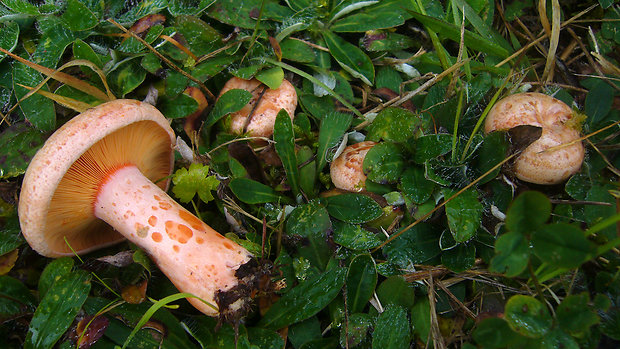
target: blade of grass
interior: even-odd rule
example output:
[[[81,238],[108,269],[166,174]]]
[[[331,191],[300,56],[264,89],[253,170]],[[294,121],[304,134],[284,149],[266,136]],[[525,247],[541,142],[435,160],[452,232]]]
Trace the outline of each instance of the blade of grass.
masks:
[[[544,70],[542,78],[542,81],[547,82],[551,82],[553,78],[553,71],[555,64],[555,57],[559,43],[560,30],[561,12],[560,6],[558,0],[552,0],[552,24],[551,28],[549,48],[547,56]],[[546,19],[546,12],[544,16]],[[544,0],[540,1],[544,3]]]
[[[20,84],[17,84],[20,86],[34,92],[39,94],[64,106],[81,113],[92,107],[90,104],[76,100],[72,98],[63,96],[39,89],[35,89],[35,88]]]

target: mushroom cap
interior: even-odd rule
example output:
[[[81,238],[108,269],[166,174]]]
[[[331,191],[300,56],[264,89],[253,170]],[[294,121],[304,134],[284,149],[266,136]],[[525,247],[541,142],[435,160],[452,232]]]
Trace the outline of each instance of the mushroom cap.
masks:
[[[273,133],[276,116],[281,109],[285,109],[292,120],[297,106],[297,96],[295,88],[288,80],[284,79],[281,84],[277,89],[269,89],[256,79],[247,80],[235,77],[226,82],[220,93],[220,96],[231,89],[243,89],[252,93],[252,97],[249,103],[245,105],[242,109],[229,115],[227,122],[227,128],[231,133],[240,134],[246,133],[251,136],[256,137],[270,137]],[[247,123],[247,117],[252,114],[251,120]],[[259,99],[258,106],[255,105]]]
[[[365,141],[347,146],[341,154],[334,160],[330,163],[330,173],[332,181],[337,188],[350,191],[361,191],[364,189],[367,176],[363,173],[363,161],[368,151],[378,143],[371,141]]]
[[[528,146],[517,159],[513,168],[517,178],[534,184],[558,184],[580,170],[585,154],[583,144],[578,140],[580,136],[579,131],[572,126],[570,122],[574,115],[570,107],[561,101],[545,94],[537,93],[519,93],[505,98],[497,102],[489,112],[485,121],[485,132],[487,133],[498,130],[507,130],[522,125],[529,125],[543,128],[541,137]]]
[[[90,109],[68,121],[51,136],[33,158],[25,174],[20,195],[18,210],[22,232],[32,248],[44,256],[55,257],[87,252],[123,241],[124,237],[107,224],[94,216],[94,204],[99,189],[109,175],[121,167],[132,164],[139,168],[144,175],[154,182],[168,176],[173,169],[175,136],[166,118],[152,105],[133,100],[114,100]],[[168,188],[169,180],[163,180],[156,184],[164,190]]]

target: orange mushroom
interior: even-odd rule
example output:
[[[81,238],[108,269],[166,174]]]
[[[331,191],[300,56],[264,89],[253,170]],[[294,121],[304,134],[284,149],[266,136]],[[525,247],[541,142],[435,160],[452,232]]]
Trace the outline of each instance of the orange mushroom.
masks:
[[[378,143],[371,141],[363,141],[346,147],[342,153],[334,160],[330,163],[330,173],[332,181],[336,188],[351,191],[362,191],[365,187],[366,175],[363,171],[363,162],[366,155],[371,148]]]
[[[173,169],[175,136],[165,117],[151,105],[133,100],[115,100],[86,111],[72,119],[56,131],[34,157],[25,174],[21,191],[18,210],[22,232],[32,248],[44,256],[55,257],[86,253],[128,239],[146,251],[162,271],[183,292],[188,292],[206,301],[209,305],[195,298],[187,298],[200,311],[211,316],[218,315],[229,318],[247,306],[255,278],[250,271],[257,264],[251,254],[242,247],[219,234],[169,197],[165,192],[170,181],[166,179]]]
[[[543,128],[539,139],[530,144],[518,157],[514,166],[514,171],[517,178],[527,182],[538,184],[558,184],[580,170],[585,154],[583,144],[579,141],[580,135],[576,114],[571,108],[561,101],[550,96],[539,93],[518,93],[505,98],[497,102],[489,112],[485,121],[485,132],[489,133],[497,130],[507,130],[522,125],[529,125]]]

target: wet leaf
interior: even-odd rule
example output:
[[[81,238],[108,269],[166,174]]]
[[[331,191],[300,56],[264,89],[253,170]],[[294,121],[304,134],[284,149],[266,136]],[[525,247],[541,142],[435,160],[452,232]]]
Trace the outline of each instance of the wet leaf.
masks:
[[[138,284],[134,284],[124,287],[121,293],[123,300],[130,304],[140,304],[146,300],[146,293],[148,282],[145,280]]]
[[[197,17],[185,15],[180,16],[175,16],[174,21],[175,28],[182,34],[187,43],[188,47],[192,53],[199,57],[210,53],[223,46],[222,38],[222,34],[210,25]],[[209,2],[213,3],[215,0],[201,0],[200,6],[204,6]],[[170,2],[169,9],[175,4],[173,3],[187,2],[184,0],[176,0],[178,1]]]
[[[116,91],[116,95],[123,97],[134,90],[143,83],[146,77],[146,72],[140,65],[138,59],[132,59],[121,64],[115,69],[108,73],[107,78],[111,88]]]
[[[548,349],[560,348],[565,349],[579,349],[580,347],[578,343],[571,336],[560,329],[554,328],[542,338],[541,343],[541,348]]]
[[[0,47],[8,51],[13,51],[17,45],[20,31],[19,26],[16,22],[6,22],[1,24],[1,29],[3,34],[0,38]],[[0,60],[7,56],[4,53],[0,53]]]
[[[350,263],[346,279],[347,289],[347,302],[349,313],[358,313],[363,311],[366,305],[374,293],[378,278],[374,259],[369,254],[363,254],[354,258]]]
[[[482,216],[483,206],[479,201],[477,191],[473,189],[468,189],[463,192],[445,205],[448,224],[453,237],[456,242],[466,242],[472,238],[479,227]],[[443,193],[445,199],[452,197],[457,192],[444,188]]]
[[[316,181],[316,164],[314,151],[310,147],[306,146],[302,146],[297,152],[297,165],[299,169],[300,184],[300,188],[303,192],[308,198],[312,198],[316,196],[317,192]]]
[[[374,82],[374,74],[375,76],[374,66],[368,56],[356,46],[350,43],[338,36],[328,30],[323,30],[321,34],[327,45],[331,54],[341,66],[345,70],[355,77],[361,79],[365,84],[373,86]]]
[[[109,324],[109,320],[107,317],[99,315],[101,316],[87,316],[80,320],[77,325],[75,330],[77,338],[77,345],[79,349],[87,349],[94,345],[97,341],[103,337],[104,333],[107,329]]]
[[[233,193],[242,201],[249,204],[254,204],[272,202],[277,202],[284,199],[275,190],[268,186],[253,180],[245,178],[235,178],[228,184]]]
[[[85,30],[90,29],[96,26],[99,22],[99,20],[95,14],[83,3],[77,0],[68,0],[66,4],[65,11],[61,17],[64,22],[71,30],[76,31]]]
[[[342,327],[340,333],[340,343],[341,347],[348,347],[352,348],[361,344],[366,337],[369,330],[373,324],[373,318],[369,314],[363,313],[350,314],[346,327]]]
[[[0,277],[0,320],[3,321],[18,315],[34,311],[36,304],[35,298],[27,287],[23,283],[16,279],[2,274]]]
[[[507,347],[515,342],[519,335],[512,331],[507,322],[501,318],[491,317],[481,321],[473,332],[473,337],[476,342],[477,343],[485,347],[492,348],[502,348]]]
[[[505,159],[509,146],[504,133],[500,132],[493,132],[486,136],[479,150],[477,159],[475,160],[478,171],[481,175],[485,173]],[[501,167],[499,167],[491,172],[485,178],[481,180],[481,183],[485,183],[491,180],[497,176],[501,170]]]
[[[313,200],[307,204],[301,205],[295,208],[289,215],[286,222],[286,230],[288,234],[292,234],[299,235],[303,237],[318,236],[324,236],[327,231],[331,228],[331,222],[326,207],[316,200]]]
[[[401,181],[400,187],[404,195],[406,195],[413,203],[421,204],[429,200],[436,187],[435,183],[426,179],[423,168],[416,166],[409,166],[404,171],[400,179]]]
[[[514,232],[510,232],[500,236],[495,243],[495,252],[496,254],[491,261],[491,270],[498,272],[503,273],[508,277],[514,277],[522,273],[527,266],[530,252],[528,242],[522,234]]]
[[[476,254],[476,249],[475,244],[472,243],[468,244],[459,244],[453,248],[443,252],[441,258],[442,264],[451,270],[455,272],[462,272],[471,268],[474,266]]]
[[[45,295],[55,282],[72,271],[74,266],[74,262],[72,258],[68,257],[63,257],[54,260],[47,265],[39,278],[38,285],[38,289],[40,297],[44,297]]]
[[[205,126],[211,126],[218,122],[222,117],[240,110],[251,100],[252,94],[248,91],[241,89],[233,89],[226,92],[218,98],[214,106],[205,123]]]
[[[377,288],[376,293],[383,306],[387,306],[392,304],[403,307],[407,309],[412,309],[415,303],[415,288],[400,275],[387,277]]]
[[[15,263],[16,262],[19,255],[19,249],[15,249],[7,253],[0,255],[0,275],[4,275],[8,273],[14,267]]]
[[[415,144],[415,153],[413,159],[416,163],[421,164],[425,163],[427,161],[448,153],[451,149],[452,139],[452,135],[446,134],[434,134],[432,135],[424,135],[416,139]]]
[[[293,129],[292,121],[286,110],[282,109],[278,113],[275,121],[273,138],[275,142],[275,149],[281,160],[287,176],[287,182],[290,186],[292,191],[295,196],[299,195],[299,171],[297,165],[297,160],[295,152],[295,135]]]
[[[333,238],[336,243],[353,250],[364,250],[373,248],[379,246],[382,241],[377,234],[376,234],[364,229],[359,225],[355,225],[339,221],[334,221],[334,234]]]
[[[565,223],[557,223],[544,226],[536,230],[532,235],[531,241],[534,253],[545,262],[559,267],[568,268],[574,268],[578,267],[593,256],[596,250],[596,246],[586,238],[585,233],[580,229],[572,225]]]
[[[393,142],[403,142],[413,137],[416,130],[421,125],[421,121],[417,115],[408,110],[395,107],[388,107],[379,112],[372,123],[368,128],[367,140],[378,142],[382,140]]]
[[[420,223],[404,232],[383,248],[383,251],[389,261],[397,265],[401,268],[406,269],[415,264],[420,264],[438,255],[441,251],[439,245],[439,234],[433,230],[431,226],[424,223]]]
[[[282,296],[266,313],[259,323],[262,327],[273,329],[278,329],[303,320],[309,318],[317,313],[322,309],[338,295],[345,281],[346,269],[334,268],[324,273],[315,276],[301,283]]]
[[[405,167],[405,159],[400,147],[393,143],[384,142],[375,145],[369,150],[364,158],[363,165],[363,171],[367,174],[368,180],[383,184],[397,181]]]
[[[38,94],[34,94],[20,103],[20,108],[28,122],[41,131],[52,131],[56,125],[56,114],[53,102],[47,98]],[[20,85],[32,87],[36,86],[42,79],[40,74],[33,69],[19,62],[13,63],[13,88],[17,97],[21,99],[30,91]],[[49,92],[47,85],[41,89]]]
[[[0,229],[0,255],[3,255],[17,248],[26,242],[22,234],[20,229],[19,220],[16,215],[12,217],[8,218]]]
[[[405,309],[399,306],[391,305],[386,307],[385,311],[379,315],[373,332],[372,347],[374,349],[400,349],[408,346],[411,339],[411,327],[409,323]]]
[[[317,153],[317,172],[320,173],[328,162],[332,161],[335,148],[339,145],[342,138],[352,121],[352,115],[343,113],[333,112],[326,115],[321,119],[319,133],[319,143]]]
[[[511,204],[506,215],[506,228],[512,232],[527,234],[531,233],[547,221],[551,213],[551,204],[548,198],[543,193],[532,191],[528,191],[519,195]]]
[[[204,203],[208,202],[214,199],[211,191],[217,189],[219,182],[214,175],[209,175],[209,167],[198,163],[192,163],[189,168],[181,168],[174,173],[172,177],[172,180],[174,184],[172,190],[175,195],[181,202],[186,203],[192,200],[196,193]]]
[[[42,299],[30,323],[29,329],[24,347],[27,348],[51,348],[60,338],[69,327],[86,299],[91,287],[89,274],[80,270],[66,274],[57,279]]]
[[[351,224],[355,224],[368,222],[381,216],[382,212],[380,205],[371,198],[362,194],[348,193],[329,197],[326,199],[328,212],[335,218]]]
[[[508,324],[514,331],[524,336],[532,338],[541,338],[551,329],[552,319],[545,305],[533,297],[524,295],[515,295],[509,299],[505,307],[505,317]]]

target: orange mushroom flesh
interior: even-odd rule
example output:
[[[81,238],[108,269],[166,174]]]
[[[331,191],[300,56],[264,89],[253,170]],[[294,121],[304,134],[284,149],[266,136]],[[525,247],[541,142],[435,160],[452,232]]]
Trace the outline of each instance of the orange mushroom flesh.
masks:
[[[128,239],[146,251],[162,271],[180,291],[190,293],[209,303],[193,298],[187,298],[196,308],[207,315],[231,318],[246,309],[249,302],[249,293],[254,284],[248,268],[256,264],[250,252],[219,234],[169,197],[165,191],[169,181],[163,180],[172,170],[174,135],[165,118],[152,106],[135,101],[116,100],[90,110],[76,117],[59,129],[36,155],[25,175],[19,202],[19,215],[23,233],[30,245],[42,255],[53,257],[84,253]]]
[[[342,153],[334,160],[330,163],[330,174],[332,181],[336,188],[345,190],[358,192],[363,190],[365,187],[366,175],[363,171],[363,162],[365,157],[368,152],[376,143],[372,141],[363,141],[346,147]]]
[[[226,82],[220,93],[220,96],[231,89],[243,89],[251,92],[252,97],[249,103],[245,105],[242,109],[229,115],[229,119],[225,121],[226,127],[229,132],[236,134],[242,134],[246,133],[250,136],[255,137],[270,137],[273,133],[276,116],[281,109],[285,109],[292,120],[297,106],[297,97],[296,90],[290,82],[284,79],[277,89],[270,89],[256,79],[247,80],[235,77]]]
[[[543,128],[539,139],[530,144],[517,158],[513,168],[515,175],[520,179],[527,182],[538,184],[558,184],[579,171],[583,162],[585,151],[580,138],[578,115],[571,108],[561,101],[550,96],[539,93],[519,93],[505,98],[497,102],[490,111],[485,121],[485,132],[489,133],[497,130],[507,130],[522,125],[529,125]]]

